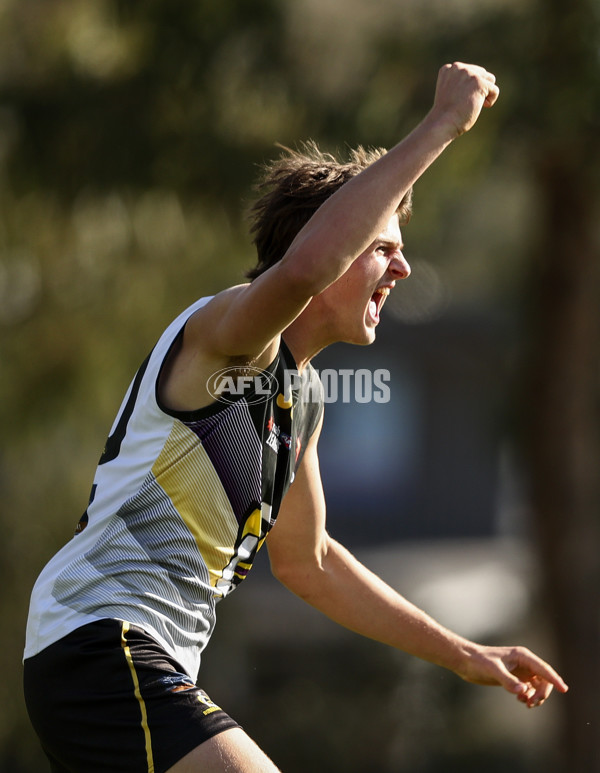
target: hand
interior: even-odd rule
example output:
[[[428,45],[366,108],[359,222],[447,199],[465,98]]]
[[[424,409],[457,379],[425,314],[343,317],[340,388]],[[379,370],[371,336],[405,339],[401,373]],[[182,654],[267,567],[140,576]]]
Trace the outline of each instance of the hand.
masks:
[[[477,645],[470,645],[467,649],[467,657],[455,672],[467,681],[478,684],[502,686],[508,691],[516,695],[519,700],[530,708],[539,706],[548,698],[554,687],[563,693],[568,690],[568,686],[551,666],[524,647],[488,647]]]
[[[428,116],[445,125],[453,138],[467,131],[475,124],[483,107],[490,107],[497,101],[499,90],[495,83],[495,76],[479,66],[457,62],[444,65],[439,71],[433,108]]]

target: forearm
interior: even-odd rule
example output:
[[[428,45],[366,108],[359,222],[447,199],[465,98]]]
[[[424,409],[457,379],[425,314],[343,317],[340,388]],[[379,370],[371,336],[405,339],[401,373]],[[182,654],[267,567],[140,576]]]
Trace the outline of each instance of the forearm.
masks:
[[[340,544],[329,538],[322,551],[319,565],[280,579],[295,593],[334,621],[355,632],[454,671],[459,671],[475,645],[445,628],[399,594],[362,564]]]
[[[554,687],[565,693],[569,688],[552,667],[525,647],[506,646],[492,647],[479,645],[452,633],[405,599],[361,564],[341,545],[327,538],[318,566],[281,577],[281,581],[305,600],[335,621],[358,633],[449,669],[465,680],[477,684],[502,686],[530,708],[541,705],[548,698]]]
[[[406,193],[453,139],[453,131],[440,117],[431,112],[408,136],[380,159],[344,185],[323,204],[297,236],[284,260],[301,260],[314,283],[313,294],[317,294],[345,272],[355,258],[365,250],[385,227],[398,208]]]

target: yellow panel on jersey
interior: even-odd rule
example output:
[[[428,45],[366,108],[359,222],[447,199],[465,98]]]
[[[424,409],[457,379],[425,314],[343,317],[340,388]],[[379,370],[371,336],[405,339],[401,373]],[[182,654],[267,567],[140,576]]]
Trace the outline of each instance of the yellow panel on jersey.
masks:
[[[239,527],[230,503],[211,461],[196,434],[181,423],[175,422],[164,448],[152,467],[152,472],[191,532],[209,572],[211,585],[215,587],[222,574],[223,567],[227,566],[233,555]]]

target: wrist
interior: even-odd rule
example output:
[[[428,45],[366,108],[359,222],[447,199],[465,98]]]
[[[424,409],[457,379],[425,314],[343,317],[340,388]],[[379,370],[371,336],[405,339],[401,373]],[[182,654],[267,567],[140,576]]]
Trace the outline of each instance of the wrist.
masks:
[[[449,144],[463,132],[458,127],[454,116],[444,112],[432,108],[420,124],[421,128],[426,131],[433,139],[437,143],[444,147]]]
[[[456,637],[454,644],[447,663],[443,664],[447,669],[462,677],[469,669],[468,665],[478,653],[480,646],[472,642],[461,637]]]

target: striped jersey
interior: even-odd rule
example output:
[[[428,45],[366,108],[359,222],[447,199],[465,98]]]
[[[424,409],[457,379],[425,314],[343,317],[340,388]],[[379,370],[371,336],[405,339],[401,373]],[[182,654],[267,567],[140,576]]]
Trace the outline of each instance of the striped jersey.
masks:
[[[215,604],[233,590],[248,574],[255,556],[275,522],[280,504],[292,480],[307,442],[319,422],[322,406],[322,389],[316,373],[310,364],[300,375],[291,354],[283,341],[275,359],[266,370],[228,368],[214,375],[207,386],[216,399],[210,405],[192,412],[169,411],[159,403],[158,380],[167,356],[180,339],[188,318],[210,298],[200,299],[169,326],[135,376],[125,396],[99,462],[87,508],[72,539],[46,564],[33,589],[24,655],[28,658],[82,625],[101,618],[114,618],[144,627],[196,680],[202,652],[215,626]]]

